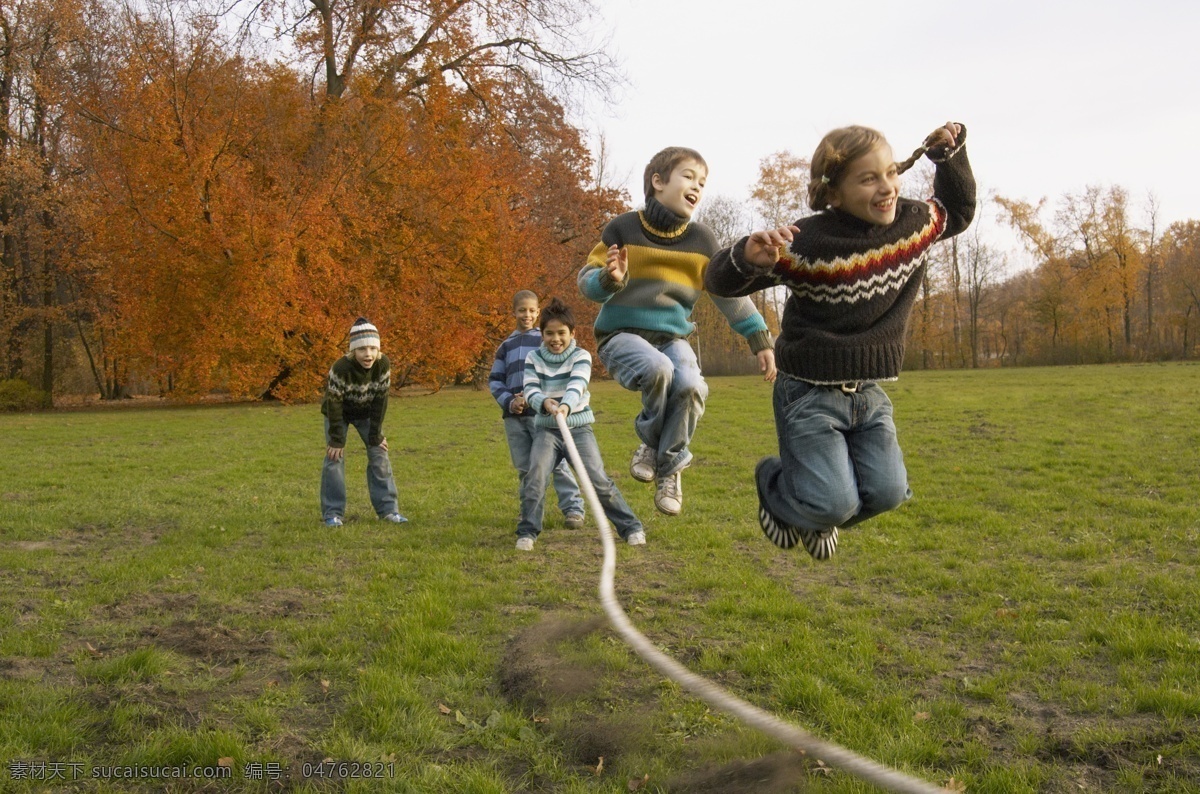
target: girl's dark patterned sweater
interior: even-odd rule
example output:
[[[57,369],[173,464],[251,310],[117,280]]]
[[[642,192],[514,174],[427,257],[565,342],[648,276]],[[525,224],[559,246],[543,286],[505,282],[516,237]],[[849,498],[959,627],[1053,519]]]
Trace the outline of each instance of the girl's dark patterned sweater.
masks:
[[[908,320],[921,284],[929,249],[934,242],[959,234],[969,226],[975,211],[975,183],[964,146],[967,132],[963,128],[956,148],[935,159],[934,197],[923,202],[899,198],[896,219],[888,226],[878,226],[831,208],[795,222],[800,231],[772,268],[758,268],[743,259],[747,237],[714,255],[705,273],[705,288],[715,295],[738,296],[779,285],[790,288],[775,349],[779,371],[811,383],[824,384],[895,379],[902,368]]]
[[[380,354],[370,369],[365,369],[351,354],[340,358],[331,366],[321,410],[329,420],[329,446],[340,448],[345,446],[348,424],[364,418],[369,419],[368,446],[378,446],[384,439],[382,426],[388,405],[390,386],[390,362],[386,355]]]

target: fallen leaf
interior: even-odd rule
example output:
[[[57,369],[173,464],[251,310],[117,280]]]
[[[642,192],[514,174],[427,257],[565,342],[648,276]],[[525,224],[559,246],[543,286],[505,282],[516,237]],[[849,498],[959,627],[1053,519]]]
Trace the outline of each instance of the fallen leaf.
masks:
[[[452,710],[444,704],[439,702],[438,707],[439,712],[444,715],[448,715],[452,713]]]
[[[628,780],[627,789],[632,792],[637,791],[644,787],[648,783],[649,777],[648,773],[641,778],[635,778]]]
[[[90,642],[85,642],[86,649],[91,655],[95,657],[100,657],[104,654],[93,647]]]
[[[594,775],[598,776],[602,774],[604,765],[604,756],[599,756],[598,763],[593,772]]]
[[[220,767],[224,767],[228,768],[233,766],[234,760],[232,757],[222,757],[218,759],[217,764]]]
[[[533,722],[542,724],[550,722],[549,718],[545,717],[538,716],[534,716],[532,719]]]
[[[1160,754],[1158,755],[1157,756],[1157,763],[1158,765],[1162,765],[1163,760],[1163,756]]]
[[[274,688],[278,685],[278,681],[274,679],[271,679],[266,682],[266,688]]]
[[[324,679],[320,679],[320,684],[323,694],[328,694],[330,687],[330,681]]]
[[[966,787],[965,782],[958,781],[952,776],[946,785],[947,789],[954,792],[966,792]]]
[[[924,712],[919,712],[914,715],[914,721],[928,721],[931,717],[931,713],[922,711]]]

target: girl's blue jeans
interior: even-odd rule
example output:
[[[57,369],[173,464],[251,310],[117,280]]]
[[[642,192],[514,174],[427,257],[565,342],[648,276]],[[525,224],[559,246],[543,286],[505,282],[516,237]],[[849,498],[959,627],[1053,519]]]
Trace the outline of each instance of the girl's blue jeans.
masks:
[[[558,428],[537,428],[530,456],[530,466],[523,491],[521,514],[516,534],[520,536],[537,537],[542,528],[546,483],[549,475],[568,455],[565,442]],[[642,530],[643,526],[633,513],[614,482],[607,476],[591,424],[571,428],[571,435],[588,476],[592,483],[606,516],[623,540],[632,532]]]
[[[647,446],[657,451],[656,468],[658,477],[667,477],[687,467],[693,458],[688,444],[704,411],[708,390],[693,350],[686,340],[680,338],[657,347],[635,333],[619,333],[604,342],[598,353],[599,358],[615,380],[624,388],[641,393],[642,409],[635,420],[635,432]]]
[[[518,501],[522,498],[525,482],[530,465],[530,454],[537,431],[532,414],[520,416],[507,416],[503,419],[511,460],[519,475]],[[564,461],[553,470],[553,483],[560,509],[564,515],[578,514],[585,515],[585,509],[578,485],[568,465]]]
[[[846,393],[838,386],[818,386],[780,374],[774,386],[773,402],[780,453],[759,468],[759,493],[766,509],[778,519],[807,530],[824,530],[833,526],[848,527],[896,507],[911,497],[903,456],[897,441],[892,405],[884,390],[874,383],[863,383],[855,393]]]
[[[366,474],[369,496],[376,513],[380,517],[399,512],[397,491],[394,481],[393,472],[387,452],[379,446],[372,447],[368,444],[370,420],[366,418],[350,422],[367,446],[368,460]],[[323,520],[335,517],[343,518],[346,505],[346,488],[344,472],[344,460],[332,461],[326,456],[323,463],[320,492],[322,516]],[[326,447],[329,442],[329,419],[325,417]]]

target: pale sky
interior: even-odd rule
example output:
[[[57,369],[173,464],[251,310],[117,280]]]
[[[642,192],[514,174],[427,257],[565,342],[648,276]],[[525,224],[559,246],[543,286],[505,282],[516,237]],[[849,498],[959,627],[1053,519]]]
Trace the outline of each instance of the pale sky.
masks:
[[[600,0],[613,54],[629,81],[612,108],[595,107],[580,121],[595,142],[604,133],[613,174],[641,205],[641,169],[652,154],[668,144],[696,147],[711,165],[706,193],[747,201],[760,159],[783,148],[808,158],[824,132],[848,124],[863,124],[883,131],[899,158],[907,155],[935,127],[950,119],[968,126],[968,148],[980,191],[1033,201],[1081,192],[1089,185],[1126,187],[1141,222],[1148,193],[1156,194],[1161,224],[1200,217],[1200,4],[1189,0],[985,0],[963,3],[904,3],[888,0],[820,3],[786,0]]]

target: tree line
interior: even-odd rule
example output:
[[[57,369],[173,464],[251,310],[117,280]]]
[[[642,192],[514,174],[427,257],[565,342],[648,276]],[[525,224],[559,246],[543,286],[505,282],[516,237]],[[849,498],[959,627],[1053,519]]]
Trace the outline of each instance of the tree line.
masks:
[[[381,327],[397,383],[444,384],[476,376],[510,326],[509,299],[517,288],[574,297],[574,276],[607,219],[628,207],[628,195],[608,185],[580,130],[569,122],[563,98],[611,84],[617,73],[602,49],[580,38],[595,9],[577,0],[232,0],[6,0],[0,7],[0,385],[26,384],[48,405],[58,393],[97,393],[110,400],[136,391],[188,400],[218,391],[237,397],[300,399],[315,395],[355,316],[364,314]],[[1010,275],[1005,254],[971,233],[936,248],[910,328],[909,368],[1077,363],[1195,357],[1200,331],[1200,221],[1159,226],[1153,204],[1137,209],[1120,187],[1091,187],[1050,204],[995,198],[992,209],[1020,235],[1034,259],[1034,268]],[[755,226],[784,224],[803,215],[808,163],[787,151],[765,157],[747,203],[710,195],[698,215],[728,243]],[[700,302],[695,343],[710,374],[753,371],[753,358],[706,301]],[[754,298],[775,330],[782,297],[763,292]],[[905,179],[914,196],[928,188],[929,168]],[[577,300],[585,343],[594,307]]]

